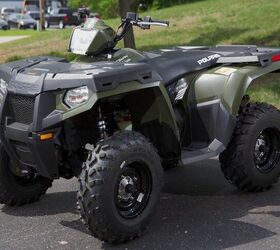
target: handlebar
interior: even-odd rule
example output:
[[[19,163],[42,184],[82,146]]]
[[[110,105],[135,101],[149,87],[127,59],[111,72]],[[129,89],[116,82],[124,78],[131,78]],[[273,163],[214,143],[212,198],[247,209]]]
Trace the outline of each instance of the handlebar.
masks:
[[[137,14],[133,12],[128,12],[126,18],[122,20],[122,24],[119,27],[119,29],[122,29],[121,33],[116,35],[115,40],[115,42],[117,42],[121,40],[128,32],[132,26],[136,26],[141,28],[142,29],[150,29],[150,25],[161,26],[165,27],[169,26],[169,21],[159,20],[153,19],[149,16],[143,18],[139,18]]]
[[[165,27],[169,26],[169,21],[168,21],[153,19],[149,16],[145,17],[142,21],[138,22],[138,24],[141,23],[139,24],[147,23],[148,25],[152,25],[165,26]]]
[[[137,22],[137,27],[138,25],[141,29],[143,25],[144,26],[151,26],[149,25],[161,26],[165,27],[169,26],[169,23],[167,22],[162,21],[162,22],[155,21],[151,22],[139,21],[141,22]]]

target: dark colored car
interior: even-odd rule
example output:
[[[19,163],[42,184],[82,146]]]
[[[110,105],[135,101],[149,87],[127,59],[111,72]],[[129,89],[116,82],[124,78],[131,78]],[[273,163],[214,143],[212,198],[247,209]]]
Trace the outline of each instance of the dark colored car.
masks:
[[[10,28],[8,24],[5,20],[1,19],[0,20],[0,30],[8,30]]]
[[[26,14],[11,14],[11,15],[7,17],[7,21],[10,27],[13,27],[21,29],[25,29],[30,28],[35,29],[37,28],[37,24],[36,20],[33,19],[30,15]]]
[[[71,9],[67,8],[57,8],[59,9],[55,9],[51,10],[50,14],[46,15],[45,20],[45,27],[48,28],[53,25],[58,25],[60,29],[62,29],[66,27],[64,26],[70,25],[74,25],[76,26],[81,24],[83,20],[79,20],[78,15],[78,13]]]
[[[38,20],[40,19],[40,12],[39,8],[35,5],[26,5],[23,10],[25,14],[26,14],[30,15],[33,19]]]

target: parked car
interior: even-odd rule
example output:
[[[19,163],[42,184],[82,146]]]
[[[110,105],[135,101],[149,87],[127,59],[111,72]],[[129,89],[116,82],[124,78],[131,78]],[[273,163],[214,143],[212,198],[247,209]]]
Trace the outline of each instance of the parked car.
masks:
[[[30,15],[26,14],[21,14],[15,13],[17,14],[12,14],[7,17],[7,21],[10,27],[16,27],[14,28],[24,29],[31,28],[35,29],[37,28],[37,24],[36,20],[33,19]]]
[[[0,30],[8,30],[10,28],[8,24],[5,20],[1,19],[0,20]]]
[[[40,12],[39,8],[35,5],[26,5],[23,10],[24,13],[30,15],[33,19],[38,20],[40,19]]]
[[[76,26],[81,24],[83,20],[79,20],[78,15],[78,13],[74,12],[74,10],[67,8],[57,8],[59,9],[54,9],[50,11],[50,12],[45,18],[45,27],[48,28],[53,25],[58,25],[60,29],[66,28],[65,27],[65,26],[70,25],[74,25]]]
[[[11,14],[16,13],[16,10],[14,8],[10,8],[4,7],[1,9],[0,16],[2,19],[6,19],[8,15],[9,16]]]

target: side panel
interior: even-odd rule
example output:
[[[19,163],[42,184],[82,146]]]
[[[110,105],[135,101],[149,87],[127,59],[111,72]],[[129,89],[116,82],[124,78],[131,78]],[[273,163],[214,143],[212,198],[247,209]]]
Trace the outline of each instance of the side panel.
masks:
[[[220,99],[222,103],[226,108],[230,114],[236,116],[240,107],[241,101],[252,81],[266,74],[276,71],[280,69],[280,62],[275,62],[266,67],[256,66],[234,67],[236,66],[224,66],[212,69],[200,75],[197,79],[195,83],[195,98],[197,103],[201,103],[213,100]]]
[[[265,67],[255,66],[235,67],[237,66],[223,66],[215,68],[203,73],[197,77],[190,90],[188,96],[188,105],[191,111],[191,130],[194,135],[193,140],[199,142],[202,140],[210,142],[216,138],[226,146],[230,139],[236,123],[236,119],[242,99],[246,92],[252,81],[266,74],[280,69],[280,63],[277,62]]]

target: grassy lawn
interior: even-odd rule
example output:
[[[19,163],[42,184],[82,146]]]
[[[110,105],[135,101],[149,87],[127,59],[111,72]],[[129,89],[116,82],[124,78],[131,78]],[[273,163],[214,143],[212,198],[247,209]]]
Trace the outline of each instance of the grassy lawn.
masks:
[[[253,102],[264,102],[269,103],[275,106],[280,109],[280,83],[279,74],[271,74],[266,77],[263,77],[258,80],[255,84],[252,84],[248,91],[248,94]]]
[[[172,25],[168,28],[154,27],[148,31],[143,31],[135,28],[137,48],[141,50],[146,50],[177,45],[202,45],[225,44],[252,44],[274,46],[280,46],[280,22],[278,21],[280,17],[280,1],[274,0],[269,1],[265,0],[206,0],[193,3],[180,5],[164,9],[142,13],[142,15],[149,15],[159,19],[169,20]],[[0,36],[15,35],[31,35],[28,38],[5,44],[0,44],[0,63],[9,60],[10,57],[19,56],[25,57],[32,55],[46,54],[58,52],[67,56],[66,49],[71,29],[61,30],[53,30],[39,33],[33,30],[27,31],[0,31]],[[116,28],[119,23],[119,19],[111,19],[106,22]]]
[[[276,0],[206,0],[202,0],[195,3],[185,4],[159,10],[150,11],[141,15],[149,15],[155,18],[160,19],[168,20],[172,23],[169,28],[154,27],[148,31],[142,31],[135,28],[136,42],[138,50],[150,50],[162,47],[171,47],[175,45],[203,45],[226,44],[251,44],[271,46],[280,46],[280,22],[278,21],[280,17],[280,1]],[[69,37],[71,33],[71,28],[63,30],[55,29],[40,33],[32,30],[26,31],[10,30],[12,31],[0,31],[0,36],[29,35],[30,37],[20,40],[4,44],[0,44],[0,63],[18,58],[36,55],[45,55],[47,54],[64,56],[71,60],[72,56],[66,51]],[[275,105],[280,106],[278,95],[280,89],[278,88],[276,83],[271,83],[267,89],[264,85],[257,85],[252,94],[253,99],[262,100],[271,100]],[[110,26],[117,28],[120,19],[112,19],[106,21]]]

